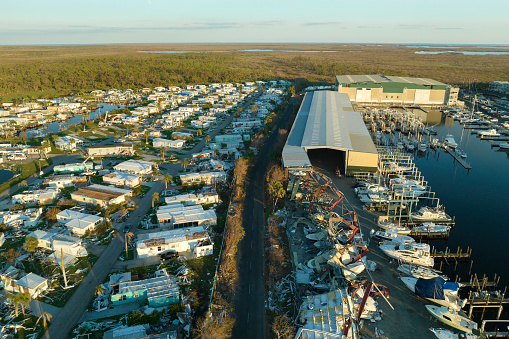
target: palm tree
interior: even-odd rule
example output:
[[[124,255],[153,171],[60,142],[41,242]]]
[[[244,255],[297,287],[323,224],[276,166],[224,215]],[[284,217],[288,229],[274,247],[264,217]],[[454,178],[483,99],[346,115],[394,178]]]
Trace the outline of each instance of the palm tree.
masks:
[[[69,138],[69,142],[71,145],[72,150],[73,150],[75,149],[76,141],[74,138]],[[73,145],[75,146],[72,146]]]
[[[51,136],[51,140],[52,139],[54,143],[58,140],[59,140],[60,137],[58,135],[54,134]]]
[[[22,180],[19,184],[18,182],[18,187],[24,187],[28,186],[28,184],[26,180]]]
[[[46,157],[47,159],[46,148],[44,145],[40,145],[42,146],[38,147],[38,151],[40,155],[41,160],[43,158],[42,155],[43,154],[45,155],[45,159]]]
[[[43,328],[46,328],[47,326],[47,322],[49,322],[51,320],[52,316],[50,313],[44,312],[43,312],[36,322],[34,326],[34,330],[37,326],[38,322],[42,319],[43,323]]]
[[[184,169],[189,165],[189,161],[186,157],[186,159],[183,159],[182,166],[183,164]]]
[[[167,148],[163,146],[162,148],[161,146],[161,152],[160,150],[161,154],[162,162],[166,161],[165,160],[165,153],[167,150]]]
[[[128,232],[126,233],[125,234],[125,243],[126,257],[127,259],[128,253],[128,244],[130,243],[131,239],[134,235],[132,232]]]
[[[23,249],[30,253],[32,260],[33,262],[33,255],[39,245],[39,242],[37,238],[35,237],[26,237],[23,245]]]
[[[173,182],[173,178],[170,174],[166,174],[165,178],[164,176],[165,189],[167,189],[168,185],[168,184]]]
[[[148,137],[150,136],[150,132],[147,130],[145,130],[144,133],[144,135],[146,139],[146,144],[148,144]]]
[[[83,130],[85,133],[86,129],[86,122],[89,117],[89,115],[90,114],[86,113],[82,115],[82,119],[84,124],[84,128]]]
[[[157,202],[159,199],[159,194],[160,193],[156,192],[153,194],[152,203],[152,208],[154,208],[154,204],[156,200]]]
[[[24,316],[25,314],[25,307],[28,307],[29,303],[31,300],[31,295],[28,293],[19,293],[17,294],[9,294],[7,298],[8,298],[8,300],[14,304],[15,310],[15,317],[17,317],[19,313],[19,306],[21,306],[22,312]]]
[[[101,305],[101,300],[100,298],[104,291],[102,285],[97,285],[95,291],[95,295],[98,296],[98,310],[100,309]]]
[[[206,135],[205,138],[206,143],[208,144],[208,141],[209,143],[211,139],[210,135]]]

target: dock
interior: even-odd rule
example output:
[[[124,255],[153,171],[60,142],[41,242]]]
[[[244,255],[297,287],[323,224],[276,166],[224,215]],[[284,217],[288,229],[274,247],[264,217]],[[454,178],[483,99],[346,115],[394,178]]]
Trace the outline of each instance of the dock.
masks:
[[[455,151],[447,147],[444,147],[445,150],[459,163],[466,169],[470,169],[472,168],[470,164],[465,161],[464,159],[457,155]]]
[[[443,251],[438,251],[437,252],[435,248],[433,248],[430,255],[435,259],[441,260],[447,262],[452,261],[456,263],[463,262],[467,262],[470,258],[471,257],[472,249],[470,248],[466,248],[468,249],[464,252],[459,246],[456,252],[452,252],[447,248]]]

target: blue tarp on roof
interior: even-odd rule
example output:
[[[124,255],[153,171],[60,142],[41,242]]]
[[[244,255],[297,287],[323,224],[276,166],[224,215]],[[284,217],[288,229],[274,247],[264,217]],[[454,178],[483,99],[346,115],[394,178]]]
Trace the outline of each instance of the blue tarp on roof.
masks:
[[[415,293],[419,296],[425,298],[429,298],[441,300],[445,300],[444,293],[444,287],[445,281],[442,277],[437,277],[432,279],[425,279],[419,278],[416,283],[415,288]]]

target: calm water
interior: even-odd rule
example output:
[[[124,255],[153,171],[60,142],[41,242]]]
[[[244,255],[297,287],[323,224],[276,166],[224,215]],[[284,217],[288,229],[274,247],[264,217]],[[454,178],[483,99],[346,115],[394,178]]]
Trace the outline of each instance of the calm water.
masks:
[[[0,184],[1,184],[7,181],[13,177],[14,175],[14,173],[12,171],[3,169],[0,169]]]
[[[473,249],[472,254],[473,264],[472,273],[476,273],[481,276],[486,273],[492,280],[495,273],[502,276],[499,287],[509,286],[509,253],[507,249],[509,236],[509,200],[508,196],[509,188],[509,153],[491,147],[491,143],[487,141],[482,141],[468,130],[463,130],[461,125],[437,111],[432,111],[428,114],[430,126],[438,123],[435,128],[439,134],[434,137],[443,140],[448,133],[452,134],[460,146],[467,154],[467,161],[473,168],[467,171],[446,152],[429,153],[425,156],[416,156],[415,163],[445,208],[447,213],[456,217],[456,225],[446,245],[455,251],[460,245],[465,251],[468,245]]]
[[[501,51],[473,51],[450,50],[446,51],[417,51],[414,53],[419,54],[435,54],[452,53],[456,54],[473,55],[509,55],[509,52]]]
[[[43,129],[39,129],[43,136],[58,133],[60,127],[64,130],[75,124],[79,124],[83,122],[83,116],[80,114],[74,116],[69,119],[64,123],[60,122],[54,122],[47,125],[47,127]],[[89,112],[89,116],[88,120],[92,120],[104,115],[106,111],[110,111],[110,112],[114,109],[120,109],[126,106],[108,105],[110,104],[100,103],[99,105],[99,109]],[[37,136],[37,129],[29,130],[28,129],[27,134],[28,138],[32,138]]]

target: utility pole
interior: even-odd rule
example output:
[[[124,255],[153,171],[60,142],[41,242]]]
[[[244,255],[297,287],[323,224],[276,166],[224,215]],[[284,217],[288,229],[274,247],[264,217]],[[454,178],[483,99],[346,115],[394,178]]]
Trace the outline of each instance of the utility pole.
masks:
[[[66,289],[68,286],[66,276],[64,263],[63,258],[63,248],[61,248],[61,264],[62,270],[65,286]]]

